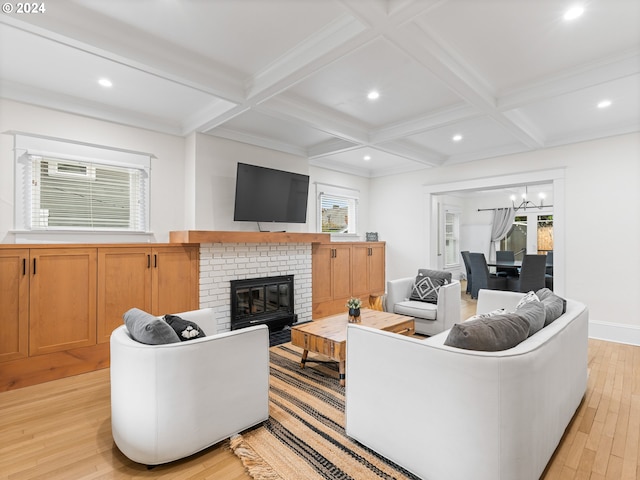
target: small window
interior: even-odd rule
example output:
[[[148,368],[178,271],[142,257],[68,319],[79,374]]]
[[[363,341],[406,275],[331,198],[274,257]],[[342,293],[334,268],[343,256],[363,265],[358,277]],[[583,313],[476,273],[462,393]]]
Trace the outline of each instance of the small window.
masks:
[[[149,212],[149,176],[151,155],[105,147],[25,134],[15,134],[16,171],[15,224],[17,232],[71,231],[78,232],[125,232],[134,233],[148,232]]]
[[[143,172],[139,169],[95,164],[91,163],[35,156],[31,156],[32,175],[31,196],[31,217],[30,226],[31,230],[76,228],[93,230],[98,229],[144,231],[145,223],[143,193],[145,188]]]
[[[357,234],[358,197],[357,191],[353,190],[317,184],[318,187],[323,190],[318,192],[318,215],[319,231],[324,233],[339,234]]]
[[[460,238],[459,230],[460,216],[459,212],[445,211],[445,226],[444,230],[445,234],[445,267],[453,267],[459,265],[460,261],[459,248]]]

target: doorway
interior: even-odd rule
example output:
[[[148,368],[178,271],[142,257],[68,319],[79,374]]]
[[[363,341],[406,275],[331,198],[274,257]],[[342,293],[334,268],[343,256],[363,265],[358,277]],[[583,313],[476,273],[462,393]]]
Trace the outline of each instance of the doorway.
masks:
[[[424,186],[425,204],[425,236],[424,243],[425,247],[424,256],[427,265],[439,265],[440,261],[439,242],[440,230],[438,222],[440,217],[439,210],[441,206],[438,200],[438,195],[448,195],[463,192],[487,190],[517,186],[523,186],[534,183],[549,183],[553,185],[553,196],[554,200],[553,219],[554,280],[554,291],[560,295],[564,295],[565,279],[564,259],[565,237],[565,206],[564,169],[555,169],[485,178],[474,179],[442,184]]]

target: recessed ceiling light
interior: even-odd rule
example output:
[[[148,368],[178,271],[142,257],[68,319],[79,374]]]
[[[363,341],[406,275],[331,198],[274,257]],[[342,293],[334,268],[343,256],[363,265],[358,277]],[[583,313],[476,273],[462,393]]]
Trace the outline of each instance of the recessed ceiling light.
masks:
[[[373,90],[368,93],[367,98],[371,100],[375,100],[379,98],[379,94],[380,95],[378,91]]]
[[[575,19],[579,17],[584,13],[584,9],[583,7],[579,5],[575,5],[568,9],[565,13],[563,17],[565,21],[570,21]]]
[[[113,84],[109,79],[105,78],[101,78],[98,82],[100,85],[106,88],[112,87],[113,85]]]
[[[362,158],[366,161],[367,161],[371,160],[371,156],[370,155],[366,155]]]
[[[601,109],[609,107],[612,103],[610,100],[606,99],[601,101],[597,104],[597,107]]]
[[[453,136],[452,139],[455,142],[460,142],[462,140],[463,136],[461,134],[457,134]]]

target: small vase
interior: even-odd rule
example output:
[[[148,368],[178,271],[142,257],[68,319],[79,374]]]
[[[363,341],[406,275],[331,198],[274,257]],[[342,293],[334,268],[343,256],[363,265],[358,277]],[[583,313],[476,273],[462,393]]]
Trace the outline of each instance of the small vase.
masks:
[[[350,308],[349,311],[349,316],[348,321],[351,323],[359,323],[360,321],[360,308]]]

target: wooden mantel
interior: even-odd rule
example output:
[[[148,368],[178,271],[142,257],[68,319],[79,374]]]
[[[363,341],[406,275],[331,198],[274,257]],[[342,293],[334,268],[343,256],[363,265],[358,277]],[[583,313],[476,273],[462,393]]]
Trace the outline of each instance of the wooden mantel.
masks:
[[[214,231],[191,230],[187,231],[170,231],[170,243],[327,243],[331,241],[330,233],[307,233],[285,232],[266,232],[244,231]]]

